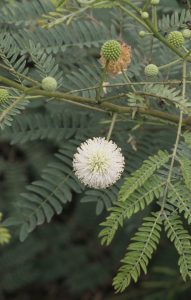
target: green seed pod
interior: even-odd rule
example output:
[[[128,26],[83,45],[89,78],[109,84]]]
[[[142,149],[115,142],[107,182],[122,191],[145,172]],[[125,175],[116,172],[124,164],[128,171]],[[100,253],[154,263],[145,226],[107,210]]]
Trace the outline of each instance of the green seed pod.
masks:
[[[153,64],[150,64],[146,66],[144,70],[145,75],[151,77],[158,75],[159,71],[158,67],[157,66]]]
[[[54,92],[57,88],[57,83],[56,79],[55,79],[52,77],[45,77],[42,81],[42,88],[47,91],[52,92]]]
[[[190,39],[191,37],[191,30],[187,29],[184,29],[182,32],[183,37],[187,39]]]
[[[151,5],[158,5],[160,2],[160,0],[151,0],[150,4],[151,2]]]
[[[174,31],[170,32],[167,39],[170,44],[175,47],[178,48],[182,46],[183,46],[184,42],[184,38],[182,33],[178,31]]]
[[[1,104],[5,102],[9,99],[10,96],[8,91],[5,89],[0,89],[0,104]]]
[[[105,42],[102,47],[101,49],[101,53],[104,59],[108,61],[117,61],[120,56],[121,52],[121,46],[119,42],[115,40],[110,40],[106,42]]]
[[[140,31],[139,34],[140,37],[143,38],[146,36],[146,32],[144,31]]]
[[[141,15],[142,18],[145,19],[149,18],[149,14],[146,12],[142,12]]]

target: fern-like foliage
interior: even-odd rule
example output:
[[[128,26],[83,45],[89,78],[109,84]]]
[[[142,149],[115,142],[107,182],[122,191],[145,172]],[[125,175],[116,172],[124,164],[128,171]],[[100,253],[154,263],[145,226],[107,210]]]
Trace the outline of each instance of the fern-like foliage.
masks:
[[[9,72],[11,72],[13,76],[15,76],[18,81],[22,83],[22,79],[19,75],[19,73],[26,75],[28,73],[29,69],[26,65],[26,56],[20,54],[20,50],[15,41],[9,32],[3,31],[2,31],[0,35],[1,44],[0,47],[0,56],[6,66],[9,67]]]
[[[157,170],[166,164],[169,160],[170,156],[167,151],[159,151],[156,155],[152,156],[151,156],[146,160],[144,162],[142,166],[138,170],[133,173],[131,177],[127,177],[125,180],[123,185],[119,193],[119,201],[125,202],[128,198],[136,189],[144,184],[154,173]]]
[[[183,135],[185,142],[188,146],[191,150],[191,133],[189,132],[185,132]]]
[[[163,187],[165,182],[158,176],[154,175],[148,179],[144,184],[144,186],[139,188],[133,193],[123,202],[119,201],[115,203],[116,204],[109,209],[110,213],[106,220],[100,225],[104,227],[99,235],[101,239],[102,244],[109,245],[113,239],[115,235],[118,228],[123,226],[125,220],[141,210],[142,210],[152,202],[155,198],[158,199],[162,196],[163,192]]]
[[[138,139],[139,143],[138,148],[136,152],[129,142],[128,148],[125,142],[120,139],[120,136],[116,134],[114,137],[118,142],[117,138],[119,138],[119,143],[123,144],[124,148],[122,146],[122,152],[125,154],[127,162],[125,167],[125,171],[123,175],[123,178],[114,185],[108,189],[102,190],[86,190],[83,197],[81,199],[82,202],[89,203],[96,203],[96,213],[98,214],[103,212],[104,208],[109,209],[113,203],[114,206],[119,204],[118,198],[118,194],[123,184],[124,178],[134,173],[136,169],[140,167],[145,159],[147,159],[150,154],[151,156],[151,147],[152,149],[152,154],[156,153],[156,151],[160,144],[160,147],[163,147],[161,142],[163,141],[160,138],[156,140],[154,139],[155,133],[153,132],[148,132],[143,135],[137,132],[138,135],[132,137],[135,143]],[[167,135],[166,139],[169,143],[172,136],[169,136],[168,131],[165,131],[165,134]],[[131,131],[131,124],[127,125],[127,131]],[[155,179],[152,175],[151,181]],[[164,131],[160,133],[163,135]],[[149,185],[150,180],[147,181]],[[121,201],[119,205],[122,205]],[[171,146],[171,143],[168,144]],[[162,180],[163,183],[163,179]]]
[[[1,225],[0,223],[0,245],[3,245],[9,243],[10,239],[11,239],[11,237],[10,233],[8,229],[2,226]],[[3,217],[2,213],[0,213],[0,222],[2,221],[2,217]]]
[[[143,223],[131,241],[121,267],[113,282],[116,292],[122,292],[133,282],[137,282],[142,272],[147,273],[148,264],[159,242],[161,229],[163,224],[168,237],[178,250],[180,271],[184,280],[191,277],[191,237],[183,226],[182,217],[188,227],[191,223],[191,207],[190,202],[191,180],[191,146],[190,121],[191,109],[188,67],[190,46],[190,39],[185,40],[184,47],[176,48],[171,45],[166,36],[170,31],[181,30],[190,24],[190,12],[185,10],[173,13],[169,11],[167,1],[161,1],[159,5],[151,9],[151,1],[79,0],[64,1],[56,0],[12,1],[12,5],[0,3],[0,15],[1,39],[0,52],[1,88],[9,91],[10,97],[5,103],[2,95],[0,106],[1,149],[0,172],[1,203],[0,207],[9,217],[0,226],[0,245],[9,241],[10,235],[7,226],[18,226],[21,241],[25,240],[32,231],[39,225],[50,222],[54,216],[61,214],[65,206],[75,214],[80,203],[96,203],[96,213],[100,214],[107,207],[108,213],[99,236],[103,245],[109,245],[114,238],[120,227],[125,227],[127,221],[131,226],[125,228],[124,235],[130,235],[139,217],[138,212],[143,216]],[[113,186],[103,190],[85,189],[73,173],[73,157],[78,146],[87,139],[96,136],[112,138],[121,149],[126,162],[122,176]],[[76,237],[75,246],[58,256],[59,260],[55,263],[43,258],[39,265],[43,270],[54,269],[56,276],[71,278],[66,282],[82,282],[86,285],[86,280],[72,274],[76,264],[72,261],[73,266],[68,267],[68,272],[60,266],[60,261],[67,261],[68,255],[87,261],[91,255],[85,244],[76,248]],[[119,66],[123,71],[110,76],[107,62],[104,68],[99,56],[104,54],[101,47],[106,40],[115,39],[121,43],[119,58],[112,67]],[[45,76],[54,77],[58,84],[56,91],[42,89],[41,81]],[[160,71],[155,78],[144,76],[144,67],[152,62],[158,66]],[[59,215],[51,228],[47,226],[47,236],[52,238],[50,243],[55,244],[54,228],[63,226]],[[57,248],[62,249],[68,242],[74,227],[66,222],[65,235]],[[46,245],[34,246],[27,242],[31,250],[29,256],[39,254],[38,247],[46,251],[50,242],[47,238]],[[94,265],[88,276],[91,280],[94,276],[102,284],[101,271]],[[95,220],[88,214],[80,209],[80,214],[76,216],[83,222],[86,215],[91,223]],[[126,60],[130,53],[123,43],[131,46],[132,56],[130,66],[125,66]],[[148,19],[142,18],[140,11],[149,11]],[[137,32],[147,31],[143,40]],[[76,197],[78,201],[75,205],[68,205]],[[8,285],[6,277],[0,287]],[[151,216],[145,218],[148,211],[152,211]],[[121,237],[120,242],[125,243],[126,238]],[[26,184],[26,192],[20,194]],[[4,259],[0,259],[1,269]],[[50,271],[46,278],[51,279]],[[83,262],[80,269],[85,269]],[[50,160],[55,152],[54,160]],[[13,251],[15,257],[20,257]]]
[[[177,250],[180,257],[178,263],[183,280],[185,280],[188,278],[186,277],[191,278],[191,237],[188,232],[188,231],[184,229],[182,222],[179,216],[176,212],[173,212],[168,215],[166,213],[165,223],[164,221],[165,226],[165,230],[170,241],[174,243],[174,245]]]
[[[183,159],[182,157],[180,161],[181,165],[182,175],[183,177],[187,188],[191,190],[191,171],[190,173],[191,167],[191,160],[189,158],[183,157]]]
[[[0,105],[0,128],[3,129],[7,126],[11,126],[14,116],[20,114],[26,107],[29,103],[29,102],[25,97],[25,95],[21,95],[17,94],[14,93],[12,97],[5,102]]]
[[[59,85],[62,83],[62,78],[63,74],[59,69],[58,63],[57,65],[54,57],[50,54],[46,54],[42,48],[41,44],[39,43],[36,45],[33,41],[29,41],[29,46],[28,51],[31,57],[37,68],[37,69],[41,76],[42,77],[50,76],[55,77]]]
[[[45,222],[50,222],[54,214],[60,214],[63,209],[63,205],[71,201],[72,197],[72,192],[76,192],[78,193],[82,191],[82,187],[75,177],[73,173],[71,172],[73,155],[75,151],[78,144],[77,141],[71,141],[65,144],[61,150],[55,155],[57,159],[56,161],[48,165],[48,167],[43,171],[42,175],[42,179],[34,182],[27,187],[27,191],[22,194],[22,200],[18,203],[20,212],[19,217],[16,216],[5,221],[6,226],[10,226],[16,224],[21,224],[20,237],[21,241],[25,240],[29,233],[34,230],[37,225],[41,225]]]
[[[3,9],[1,11],[1,17],[4,22],[9,24],[13,24],[17,27],[28,26],[26,25],[34,24],[34,20],[38,20],[42,14],[47,13],[45,12],[50,11],[54,8],[50,1],[43,2],[45,1],[41,0],[39,1],[32,1],[28,3],[27,2],[27,6],[23,0],[20,4],[16,1],[10,5],[4,5]]]
[[[178,159],[180,164],[180,168],[182,176],[182,177],[187,188],[188,189],[190,190],[191,188],[191,171],[190,173],[191,167],[191,135],[189,132],[185,132],[183,135],[184,141],[181,142],[178,148]]]
[[[85,191],[85,195],[81,200],[82,203],[96,203],[96,214],[98,215],[102,213],[104,209],[105,208],[109,208],[116,203],[116,200],[118,196],[119,186],[119,184],[117,184],[108,189],[98,190],[98,191],[91,189],[93,190],[89,190]]]
[[[9,243],[9,242],[11,238],[11,236],[8,229],[4,227],[0,226],[0,245],[3,245]]]
[[[91,47],[98,48],[110,35],[110,38],[116,38],[117,35],[114,27],[111,27],[110,31],[103,23],[102,26],[98,24],[83,20],[79,22],[73,23],[69,25],[62,24],[54,28],[48,30],[40,27],[37,27],[35,32],[30,32],[32,31],[26,29],[24,33],[22,29],[16,35],[14,34],[12,38],[16,40],[18,44],[24,46],[22,47],[28,48],[31,41],[34,41],[36,45],[40,43],[43,50],[48,54],[56,54],[60,52],[64,52],[72,48],[87,49]]]
[[[191,104],[185,97],[183,100],[181,93],[182,92],[175,87],[171,87],[167,85],[159,85],[161,84],[155,85],[149,85],[149,84],[145,86],[142,94],[150,95],[152,97],[164,100],[168,103],[169,102],[173,103],[176,107],[181,107],[182,109],[186,109],[186,107],[190,107],[191,105]]]
[[[65,1],[63,1],[59,2],[58,6],[56,11],[52,11],[48,13],[50,14],[43,17],[48,20],[47,24],[43,26],[47,27],[45,28],[50,28],[56,26],[57,26],[62,23],[70,24],[72,20],[77,20],[79,16],[83,15],[90,7],[97,8],[110,8],[115,7],[115,1],[99,1],[101,0],[86,2],[82,0],[78,0],[73,2],[72,5],[66,5],[66,8],[65,5]]]
[[[181,12],[176,11],[170,15],[170,14],[163,15],[162,19],[160,20],[159,21],[159,26],[160,30],[164,31],[165,33],[166,31],[168,32],[173,29],[173,30],[177,30],[185,27],[185,23],[190,20],[190,11],[188,10],[183,9]]]
[[[76,135],[78,136],[82,136],[85,128],[89,127],[88,131],[95,130],[96,126],[94,127],[93,125],[89,126],[90,119],[92,122],[92,115],[88,114],[78,113],[67,111],[63,114],[28,114],[22,117],[18,116],[14,120],[12,126],[7,128],[2,132],[2,136],[7,139],[8,138],[11,142],[11,144],[22,144],[31,141],[49,139],[56,141],[56,142],[61,141],[64,139],[69,139]]]
[[[191,210],[190,195],[190,191],[183,183],[179,182],[175,184],[170,184],[170,186],[168,194],[168,199],[169,203],[170,203],[176,206],[176,207],[179,211],[179,212],[184,214],[185,219],[187,219],[189,225],[190,223],[191,225]]]
[[[114,279],[113,284],[116,291],[121,292],[125,290],[128,287],[132,280],[136,283],[142,271],[146,274],[147,272],[147,268],[149,261],[152,257],[153,253],[156,249],[159,242],[161,229],[161,218],[160,214],[153,214],[152,216],[144,218],[144,222],[138,230],[127,249],[127,253],[122,260],[122,265],[118,272],[116,277]]]
[[[90,87],[94,87],[98,84],[100,76],[100,65],[93,63],[88,66],[87,65],[81,68],[80,70],[75,68],[70,72],[69,72],[65,75],[63,87],[67,90],[72,90],[76,93],[85,97],[90,97],[95,98],[96,94],[96,89],[94,88],[88,88]]]

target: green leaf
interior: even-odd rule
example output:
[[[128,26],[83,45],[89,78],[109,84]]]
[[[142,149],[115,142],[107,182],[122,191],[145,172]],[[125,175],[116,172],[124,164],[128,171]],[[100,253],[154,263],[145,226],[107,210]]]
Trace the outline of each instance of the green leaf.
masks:
[[[176,212],[169,213],[167,212],[165,220],[165,230],[170,241],[174,243],[175,248],[177,249],[179,256],[178,264],[180,269],[180,272],[184,281],[186,281],[187,277],[191,279],[191,237],[188,231],[184,229],[182,222],[180,218]]]
[[[160,237],[161,225],[161,219],[160,214],[154,214],[150,217],[144,218],[144,222],[138,230],[133,239],[132,238],[133,242],[128,246],[126,255],[122,260],[122,265],[113,281],[113,285],[117,293],[118,292],[122,292],[128,287],[132,280],[136,283],[141,273],[141,269],[146,275],[147,271],[147,268],[149,261],[152,257],[153,253],[156,249],[159,242]]]
[[[99,236],[101,239],[101,243],[104,244],[109,245],[113,239],[117,231],[120,226],[122,227],[125,219],[129,218],[134,214],[143,209],[152,202],[155,198],[157,199],[162,196],[164,188],[163,188],[165,181],[162,181],[160,177],[156,176],[153,176],[145,182],[144,186],[140,188],[128,197],[125,202],[118,201],[114,206],[109,209],[110,214],[105,221],[100,224],[104,227],[100,232]]]
[[[143,185],[146,181],[150,177],[154,174],[154,172],[166,164],[169,160],[170,156],[167,151],[163,151],[159,150],[159,152],[155,155],[151,156],[146,160],[144,161],[142,166],[129,177],[126,177],[126,178],[119,192],[119,201],[125,202],[128,198],[135,190]]]

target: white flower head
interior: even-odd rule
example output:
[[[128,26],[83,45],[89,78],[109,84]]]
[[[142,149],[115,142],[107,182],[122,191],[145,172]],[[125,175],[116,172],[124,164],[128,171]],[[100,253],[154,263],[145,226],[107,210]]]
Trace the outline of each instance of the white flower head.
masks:
[[[106,188],[110,186],[116,182],[120,178],[122,173],[124,169],[125,161],[120,149],[112,140],[108,141],[104,138],[98,137],[99,138],[88,139],[77,148],[77,152],[74,156],[73,163],[74,172],[81,182],[90,187],[98,189]]]

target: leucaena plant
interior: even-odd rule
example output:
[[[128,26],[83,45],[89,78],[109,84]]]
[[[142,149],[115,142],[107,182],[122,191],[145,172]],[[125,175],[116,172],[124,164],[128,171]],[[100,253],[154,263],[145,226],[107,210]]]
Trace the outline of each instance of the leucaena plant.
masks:
[[[191,51],[190,28],[186,28],[190,18],[189,9],[175,12],[170,1],[149,0],[139,1],[124,0],[120,1],[74,0],[71,7],[67,1],[22,0],[22,16],[19,2],[5,4],[1,11],[0,54],[0,124],[2,141],[9,141],[14,153],[18,153],[18,146],[22,154],[22,159],[29,159],[14,177],[14,186],[20,187],[20,178],[26,187],[19,188],[18,195],[13,191],[6,160],[2,163],[3,177],[9,187],[2,191],[2,210],[6,211],[4,220],[0,228],[0,244],[9,242],[10,236],[7,227],[16,228],[21,241],[25,240],[37,227],[52,220],[56,214],[65,214],[65,204],[71,202],[78,194],[77,201],[94,203],[98,213],[105,211],[106,217],[101,223],[98,242],[106,246],[110,245],[121,227],[125,228],[123,241],[127,241],[127,250],[113,281],[113,286],[116,292],[123,292],[132,282],[136,283],[143,274],[147,274],[149,265],[164,236],[163,231],[177,251],[177,266],[184,281],[191,279],[191,237],[190,233],[191,215],[190,197],[191,191],[191,83],[190,77]],[[46,154],[49,149],[57,151],[50,163],[45,167]],[[7,205],[3,199],[14,201],[14,205]],[[141,222],[136,222],[131,217],[140,212],[137,217]],[[43,144],[43,156],[38,154]],[[20,145],[29,143],[28,148]],[[14,161],[13,153],[9,158]],[[127,222],[133,226],[126,226]],[[128,228],[134,228],[133,232]]]

